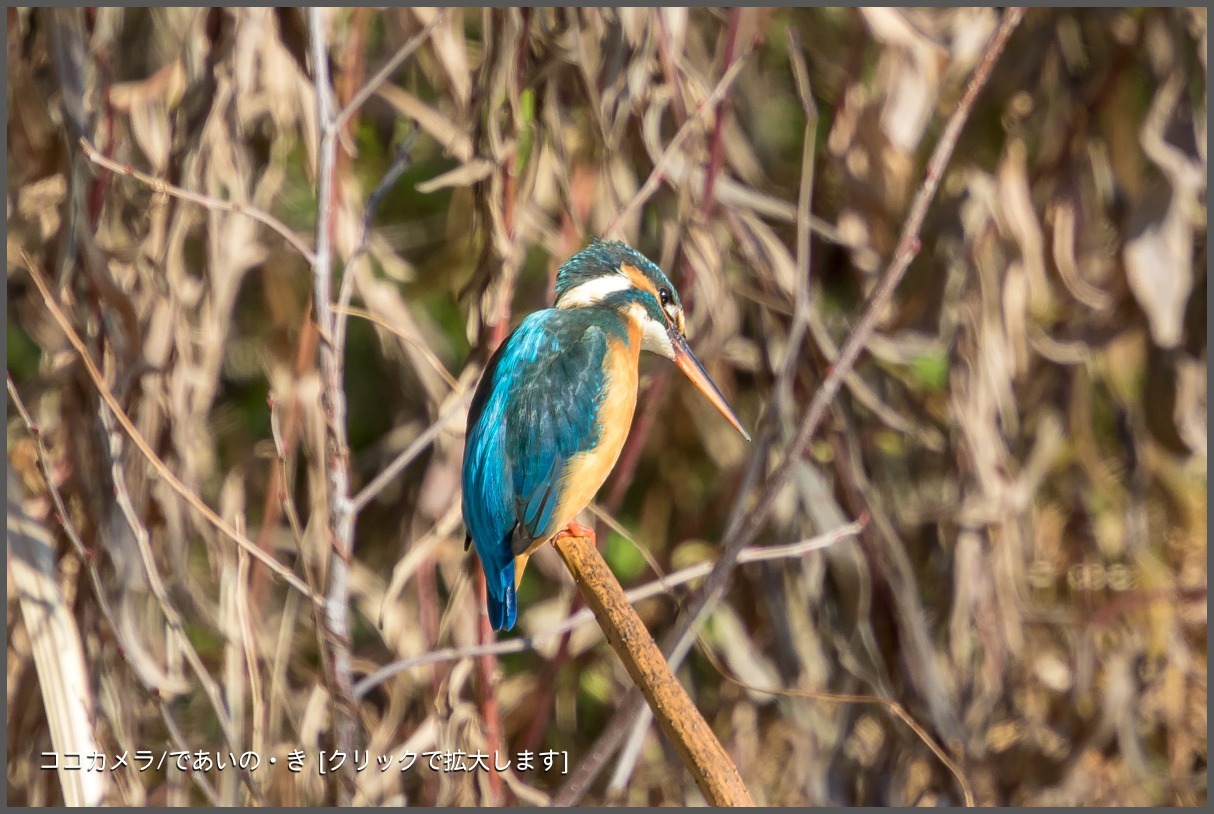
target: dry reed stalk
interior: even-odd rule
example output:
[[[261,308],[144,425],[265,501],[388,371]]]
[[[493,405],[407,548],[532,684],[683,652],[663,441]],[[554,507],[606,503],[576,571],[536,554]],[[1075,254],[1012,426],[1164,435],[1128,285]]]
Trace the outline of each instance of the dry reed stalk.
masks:
[[[330,715],[335,750],[350,755],[355,748],[357,706],[353,694],[349,615],[349,572],[353,554],[355,511],[350,495],[350,475],[344,371],[331,294],[332,276],[331,233],[334,215],[336,153],[339,130],[334,110],[333,90],[329,77],[325,17],[321,9],[311,8],[308,15],[309,39],[316,99],[317,124],[320,129],[317,180],[316,252],[313,268],[313,316],[320,330],[319,365],[321,376],[325,439],[323,467],[326,473],[327,523],[330,552],[325,607],[325,631],[331,654],[327,665],[335,706]],[[340,772],[338,783],[340,805],[350,804],[355,786],[351,772]]]
[[[47,529],[27,514],[23,508],[19,477],[9,465],[8,474],[8,551],[9,581],[17,597],[39,681],[53,747],[58,757],[53,762],[66,804],[70,806],[97,806],[102,804],[108,788],[107,775],[67,766],[67,754],[88,755],[98,751],[98,742],[94,730],[95,703],[79,630],[56,582],[53,539]]]

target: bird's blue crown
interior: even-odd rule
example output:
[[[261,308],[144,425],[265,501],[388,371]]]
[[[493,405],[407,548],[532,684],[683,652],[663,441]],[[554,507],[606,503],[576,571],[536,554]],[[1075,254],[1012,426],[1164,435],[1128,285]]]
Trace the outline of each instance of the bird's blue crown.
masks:
[[[586,248],[569,258],[558,271],[556,283],[556,294],[558,299],[581,284],[608,274],[619,273],[622,265],[633,266],[652,280],[656,288],[668,288],[677,303],[677,294],[669,280],[659,267],[637,251],[621,241],[605,241],[598,238],[593,238]]]

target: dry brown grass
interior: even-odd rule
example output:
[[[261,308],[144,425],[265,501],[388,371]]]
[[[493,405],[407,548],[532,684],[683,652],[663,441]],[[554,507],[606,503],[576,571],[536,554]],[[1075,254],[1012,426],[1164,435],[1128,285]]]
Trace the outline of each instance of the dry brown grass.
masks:
[[[326,10],[319,40],[306,12],[251,9],[19,10],[9,12],[8,294],[9,448],[8,803],[255,804],[697,803],[700,793],[628,694],[631,681],[580,604],[555,552],[537,554],[523,586],[519,631],[489,642],[459,513],[459,469],[467,401],[489,347],[548,297],[556,267],[592,235],[621,236],[663,265],[688,300],[691,341],[756,437],[749,448],[664,364],[647,362],[631,439],[595,510],[604,552],[759,804],[959,804],[968,788],[978,804],[1198,804],[1206,802],[1206,18],[1204,10],[1032,10],[1010,37],[940,173],[927,164],[1000,22],[995,10]],[[44,751],[170,751],[260,753],[258,771],[127,770],[71,777],[41,769]],[[568,751],[570,771],[429,772],[426,751]],[[869,299],[903,259],[906,274],[865,335],[856,332]],[[365,771],[317,774],[319,754],[352,742]],[[419,755],[410,771],[381,771],[375,756]],[[919,229],[911,207],[937,181]],[[302,773],[286,767],[292,749],[307,755]],[[333,104],[316,104],[328,73]]]

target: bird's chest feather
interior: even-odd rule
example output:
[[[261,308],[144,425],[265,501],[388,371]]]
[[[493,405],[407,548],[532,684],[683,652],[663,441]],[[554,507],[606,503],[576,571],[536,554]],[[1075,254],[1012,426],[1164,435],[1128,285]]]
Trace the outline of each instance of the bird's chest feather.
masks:
[[[640,330],[629,325],[628,340],[611,337],[604,361],[604,379],[602,400],[598,411],[599,437],[597,445],[572,457],[565,468],[557,517],[557,530],[564,527],[591,501],[615,465],[628,434],[635,409],[638,385],[638,359],[641,343]]]

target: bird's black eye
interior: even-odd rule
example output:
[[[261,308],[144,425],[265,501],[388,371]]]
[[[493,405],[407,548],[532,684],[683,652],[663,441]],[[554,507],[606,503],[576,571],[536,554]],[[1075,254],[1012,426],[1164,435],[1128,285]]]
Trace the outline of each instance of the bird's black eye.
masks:
[[[659,295],[660,304],[664,307],[670,303],[671,299],[671,292],[666,288],[661,288],[658,293]]]

